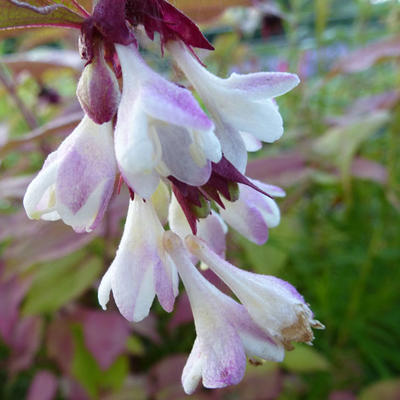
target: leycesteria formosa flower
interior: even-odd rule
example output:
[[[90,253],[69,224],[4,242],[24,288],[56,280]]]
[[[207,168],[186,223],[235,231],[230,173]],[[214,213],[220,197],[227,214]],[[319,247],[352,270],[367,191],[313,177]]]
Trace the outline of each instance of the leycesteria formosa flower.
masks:
[[[187,46],[181,42],[171,42],[168,47],[177,63],[187,76],[206,105],[216,124],[216,133],[221,143],[224,155],[241,173],[245,171],[247,156],[246,146],[252,148],[254,144],[254,138],[266,142],[273,142],[280,138],[283,132],[283,122],[277,107],[272,99],[291,90],[300,82],[296,75],[287,73],[256,73],[245,75],[232,74],[228,79],[222,79],[211,74],[206,68],[201,65]]]
[[[167,312],[171,312],[177,295],[180,276],[188,294],[194,317],[197,336],[182,376],[185,393],[192,393],[200,381],[208,388],[218,388],[239,383],[245,372],[246,356],[282,362],[285,350],[293,348],[292,342],[312,343],[312,328],[323,328],[294,286],[275,277],[256,274],[237,268],[225,260],[227,230],[229,226],[256,244],[266,243],[269,229],[280,224],[280,211],[274,198],[286,195],[282,189],[246,177],[247,152],[260,150],[263,142],[275,142],[283,134],[283,122],[274,98],[291,90],[300,82],[294,74],[262,72],[243,75],[233,74],[225,80],[211,74],[196,55],[195,48],[213,50],[212,46],[192,21],[165,0],[99,0],[81,26],[80,49],[86,64],[76,92],[86,116],[76,128],[46,160],[41,170],[28,187],[23,202],[29,218],[52,220],[61,219],[78,232],[91,231],[99,225],[112,195],[123,184],[127,184],[131,196],[123,235],[114,260],[101,281],[98,293],[99,303],[106,309],[111,293],[122,315],[130,321],[140,321],[147,316],[155,297]],[[145,46],[136,37],[139,29],[145,32],[150,40],[160,37],[161,55],[167,50],[184,73],[203,102],[202,108],[190,90],[183,86],[184,82],[170,82],[147,65],[144,54]],[[195,266],[198,262],[210,268],[231,290],[238,301],[214,287]]]
[[[28,187],[24,199],[24,206],[28,216],[33,219],[56,220],[61,219],[67,224],[71,226],[78,232],[91,231],[98,225],[103,216],[113,192],[117,169],[112,142],[112,128],[111,123],[98,125],[86,116],[70,135],[65,139],[57,150],[48,156],[41,170]]]

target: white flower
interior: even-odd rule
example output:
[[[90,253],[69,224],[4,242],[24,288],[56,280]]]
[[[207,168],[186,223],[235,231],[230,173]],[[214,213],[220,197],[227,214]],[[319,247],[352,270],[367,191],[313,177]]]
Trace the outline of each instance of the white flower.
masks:
[[[118,165],[125,180],[131,188],[143,198],[149,198],[157,186],[160,176],[173,176],[181,181],[194,186],[199,186],[207,182],[211,172],[211,161],[218,162],[221,157],[221,148],[218,140],[213,132],[214,126],[188,90],[167,81],[150,69],[141,57],[137,49],[133,46],[116,45],[123,76],[123,88],[115,134],[115,146]]]
[[[89,117],[85,116],[78,126],[61,144],[58,149],[48,156],[41,170],[28,187],[23,201],[26,212],[29,218],[36,219],[53,220],[62,219],[66,224],[71,225],[77,232],[90,231],[95,228],[102,219],[113,191],[116,172],[116,163],[113,148],[111,123],[100,125],[93,122]]]
[[[265,333],[288,349],[292,348],[291,341],[311,343],[314,337],[311,328],[323,328],[322,324],[314,320],[312,312],[302,297],[292,285],[276,277],[252,273],[235,267],[210,250],[206,244],[194,236],[187,236],[186,245],[193,254],[204,262],[228,285],[248,311],[254,321]]]
[[[205,387],[210,388],[219,388],[238,383],[243,377],[246,365],[246,355],[259,357],[271,360],[282,361],[284,353],[284,348],[256,325],[244,307],[220,291],[202,276],[192,263],[187,252],[178,236],[171,232],[166,232],[164,236],[165,247],[171,256],[177,267],[188,295],[194,317],[197,336],[182,375],[182,382],[184,389],[187,394],[193,393],[201,378]]]
[[[193,55],[191,51],[181,42],[169,42],[167,47],[177,63],[189,79],[204,102],[216,125],[216,134],[221,142],[223,154],[240,172],[244,173],[247,160],[247,150],[255,150],[260,147],[257,139],[266,142],[273,142],[281,137],[283,130],[283,122],[273,98],[289,91],[300,82],[296,75],[288,73],[264,73],[264,72],[241,75],[234,73],[226,80],[213,75],[205,69]]]
[[[173,308],[175,298],[178,293],[178,280],[176,268],[163,247],[162,239],[164,231],[156,212],[150,201],[145,201],[136,195],[134,200],[130,202],[125,228],[115,259],[104,276],[99,287],[98,294],[99,302],[105,310],[109,299],[110,291],[112,291],[116,303],[122,315],[130,321],[140,321],[147,316],[156,294],[161,305],[166,311],[171,312]]]

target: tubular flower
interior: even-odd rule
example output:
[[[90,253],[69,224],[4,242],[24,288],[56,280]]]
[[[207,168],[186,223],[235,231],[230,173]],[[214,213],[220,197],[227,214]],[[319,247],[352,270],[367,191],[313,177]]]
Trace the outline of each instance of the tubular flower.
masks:
[[[112,127],[110,122],[99,126],[86,116],[70,135],[62,142],[58,149],[48,156],[41,170],[28,187],[24,199],[24,205],[27,215],[33,219],[56,220],[61,219],[67,224],[71,226],[78,232],[91,231],[98,225],[104,214],[113,191],[116,174],[116,165],[112,142]]]
[[[257,73],[245,75],[232,74],[228,79],[222,79],[213,75],[199,63],[185,44],[181,42],[171,42],[168,47],[176,62],[186,75],[206,105],[216,124],[216,134],[220,141],[224,155],[241,173],[245,171],[247,159],[246,143],[251,150],[254,145],[254,138],[266,142],[274,142],[282,136],[283,130],[283,121],[276,105],[272,99],[291,90],[300,82],[296,75],[288,73]]]
[[[122,315],[130,321],[140,321],[147,316],[156,294],[163,308],[168,312],[172,311],[175,298],[178,292],[178,280],[175,266],[163,247],[162,238],[164,230],[151,202],[145,202],[137,196],[130,203],[124,231],[118,251],[114,260],[102,280],[99,289],[99,302],[105,309],[111,289],[117,305]]]
[[[219,388],[238,383],[243,377],[246,364],[246,355],[277,361],[282,361],[284,353],[282,347],[272,337],[257,326],[244,307],[220,291],[202,276],[192,263],[180,239],[173,232],[167,232],[164,236],[165,246],[175,263],[187,291],[194,317],[197,336],[191,353],[183,371],[182,382],[185,392],[191,395],[202,377],[204,387],[211,388]]]
[[[227,80],[214,76],[197,59],[193,48],[213,49],[196,25],[166,0],[98,0],[92,14],[81,25],[80,50],[86,64],[76,93],[86,114],[77,127],[46,160],[41,170],[28,187],[23,202],[29,218],[53,220],[61,219],[78,232],[92,231],[100,223],[114,190],[116,177],[128,186],[131,197],[122,238],[114,260],[101,281],[98,293],[99,304],[106,309],[111,292],[122,315],[130,321],[139,321],[147,316],[155,297],[167,312],[172,311],[178,291],[179,275],[186,289],[193,312],[197,336],[182,376],[184,391],[192,394],[200,381],[208,388],[216,388],[238,383],[244,375],[246,356],[281,361],[293,341],[310,343],[313,338],[312,328],[322,328],[301,295],[289,284],[274,277],[254,274],[237,268],[225,261],[228,225],[257,244],[267,241],[269,229],[279,224],[280,211],[273,197],[285,196],[282,189],[245,177],[247,152],[259,150],[262,142],[274,142],[283,134],[283,122],[274,98],[294,88],[299,81],[296,75],[285,73],[232,74]],[[151,41],[158,33],[162,52],[169,51],[203,101],[206,111],[201,108],[190,90],[161,76],[146,64],[135,36],[141,26]],[[240,303],[220,291],[208,281],[195,266],[198,261],[211,268],[232,291]]]
[[[115,133],[116,156],[122,174],[128,185],[142,197],[147,198],[153,193],[159,182],[160,176],[173,176],[185,183],[195,186],[203,185],[208,181],[211,171],[211,161],[218,162],[221,157],[220,145],[213,132],[213,124],[201,109],[188,90],[167,81],[150,69],[145,63],[134,46],[128,47],[117,44],[117,50],[121,64],[124,84]]]
[[[257,274],[242,270],[232,265],[210,250],[205,243],[193,236],[188,236],[186,240],[187,245],[191,252],[204,262],[229,286],[248,311],[255,323],[276,341],[288,349],[292,348],[291,341],[311,343],[314,338],[312,328],[323,328],[322,324],[313,318],[313,314],[303,298],[292,285],[275,277]]]

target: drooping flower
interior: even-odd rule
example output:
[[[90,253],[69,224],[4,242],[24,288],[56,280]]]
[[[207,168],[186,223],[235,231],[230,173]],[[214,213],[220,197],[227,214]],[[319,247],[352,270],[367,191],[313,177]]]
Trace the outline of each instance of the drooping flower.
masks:
[[[211,161],[217,162],[221,157],[221,150],[219,142],[213,133],[214,125],[199,106],[188,90],[167,81],[153,71],[147,66],[135,47],[116,45],[121,64],[124,84],[115,133],[115,146],[118,165],[127,184],[137,193],[144,198],[149,198],[159,183],[160,176],[172,176],[191,185],[198,186],[207,182],[211,172]]]
[[[192,263],[187,252],[178,236],[170,231],[165,233],[164,238],[165,247],[178,268],[179,273],[187,291],[194,317],[197,336],[182,375],[182,382],[184,389],[187,394],[193,393],[201,379],[206,388],[220,388],[239,383],[243,377],[246,365],[246,355],[276,361],[282,361],[284,354],[283,347],[255,324],[246,309],[231,298],[221,292],[201,275]]]
[[[193,48],[213,49],[193,22],[165,0],[98,0],[92,13],[81,25],[80,52],[87,63],[76,92],[87,115],[75,130],[48,159],[28,189],[23,203],[30,218],[61,219],[78,231],[91,231],[99,223],[109,202],[117,172],[130,189],[131,199],[122,239],[114,260],[101,281],[98,294],[100,304],[106,308],[111,292],[122,315],[130,321],[139,321],[147,316],[155,296],[166,311],[171,312],[178,292],[178,271],[188,294],[194,317],[197,336],[182,376],[185,392],[192,393],[201,379],[207,388],[216,388],[238,383],[242,379],[246,364],[246,356],[281,361],[292,340],[309,343],[313,338],[312,328],[322,327],[300,294],[289,284],[276,278],[243,271],[225,261],[227,224],[257,244],[267,241],[268,230],[280,222],[279,208],[272,198],[285,195],[280,188],[254,181],[244,176],[248,151],[259,151],[263,142],[273,142],[283,134],[283,122],[274,98],[290,90],[299,83],[296,75],[285,73],[232,74],[228,79],[221,79],[208,72],[195,55]],[[162,77],[148,66],[140,54],[135,35],[141,25],[151,41],[158,33],[162,51],[168,49],[202,99],[210,117],[203,110],[189,90]],[[210,267],[232,290],[241,304],[217,289],[194,267],[198,260]]]
[[[135,195],[135,199],[130,201],[124,232],[115,259],[104,276],[99,287],[98,295],[100,303],[105,310],[111,290],[116,303],[122,315],[130,321],[140,321],[146,317],[156,295],[161,305],[166,311],[171,312],[173,308],[175,298],[178,293],[178,281],[176,267],[164,249],[162,239],[164,231],[155,210],[150,201],[146,201]]]
[[[187,236],[186,243],[191,252],[204,262],[229,286],[247,310],[257,325],[273,339],[288,349],[292,348],[291,341],[311,343],[314,338],[312,328],[323,328],[322,324],[314,318],[310,309],[302,297],[292,285],[276,277],[252,273],[236,267],[226,261],[210,250],[206,244],[194,236]]]
[[[254,138],[266,142],[273,142],[280,138],[283,132],[283,121],[276,105],[272,99],[291,90],[300,82],[296,75],[288,73],[268,73],[264,72],[241,75],[234,73],[227,79],[223,79],[216,76],[203,67],[184,43],[175,41],[168,43],[167,47],[178,65],[184,72],[204,102],[216,125],[216,133],[221,143],[223,154],[240,172],[244,173],[247,160],[247,152],[246,145],[252,149],[257,148],[257,142]]]
[[[71,226],[78,232],[91,231],[98,225],[102,218],[112,195],[116,173],[116,164],[112,141],[112,127],[111,123],[100,125],[93,122],[89,117],[85,116],[78,126],[61,144],[58,149],[48,156],[41,170],[28,187],[23,202],[27,215],[32,219],[56,220],[61,219],[67,224]]]
[[[240,196],[238,200],[234,202],[230,202],[222,199],[224,207],[220,207],[219,212],[223,220],[248,239],[259,245],[265,243],[268,238],[268,230],[278,225],[280,221],[280,213],[278,205],[271,197],[283,197],[285,193],[281,188],[263,183],[258,181],[252,180],[253,183],[269,196],[267,196],[251,187],[239,183]]]

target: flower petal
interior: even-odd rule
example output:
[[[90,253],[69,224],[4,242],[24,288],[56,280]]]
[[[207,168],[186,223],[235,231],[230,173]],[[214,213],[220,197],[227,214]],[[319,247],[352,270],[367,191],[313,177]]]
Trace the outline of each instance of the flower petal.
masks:
[[[283,72],[259,72],[243,75],[234,73],[227,79],[225,81],[226,86],[232,89],[243,92],[242,95],[250,97],[255,100],[263,100],[263,99],[276,97],[284,94],[291,90],[298,85],[300,81],[297,75]]]
[[[162,159],[173,176],[182,182],[186,183],[193,186],[201,186],[207,182],[211,173],[211,162],[204,160],[204,165],[198,165],[191,155],[190,147],[193,143],[191,136],[188,130],[181,127],[159,123],[154,123],[153,126],[156,132],[161,145]]]
[[[96,124],[86,115],[81,124],[81,129],[74,131],[74,141],[59,163],[55,190],[56,196],[57,210],[64,222],[72,226],[78,231],[91,231],[103,216],[113,191],[116,172],[116,166],[111,135],[112,130],[111,122],[101,125]]]

